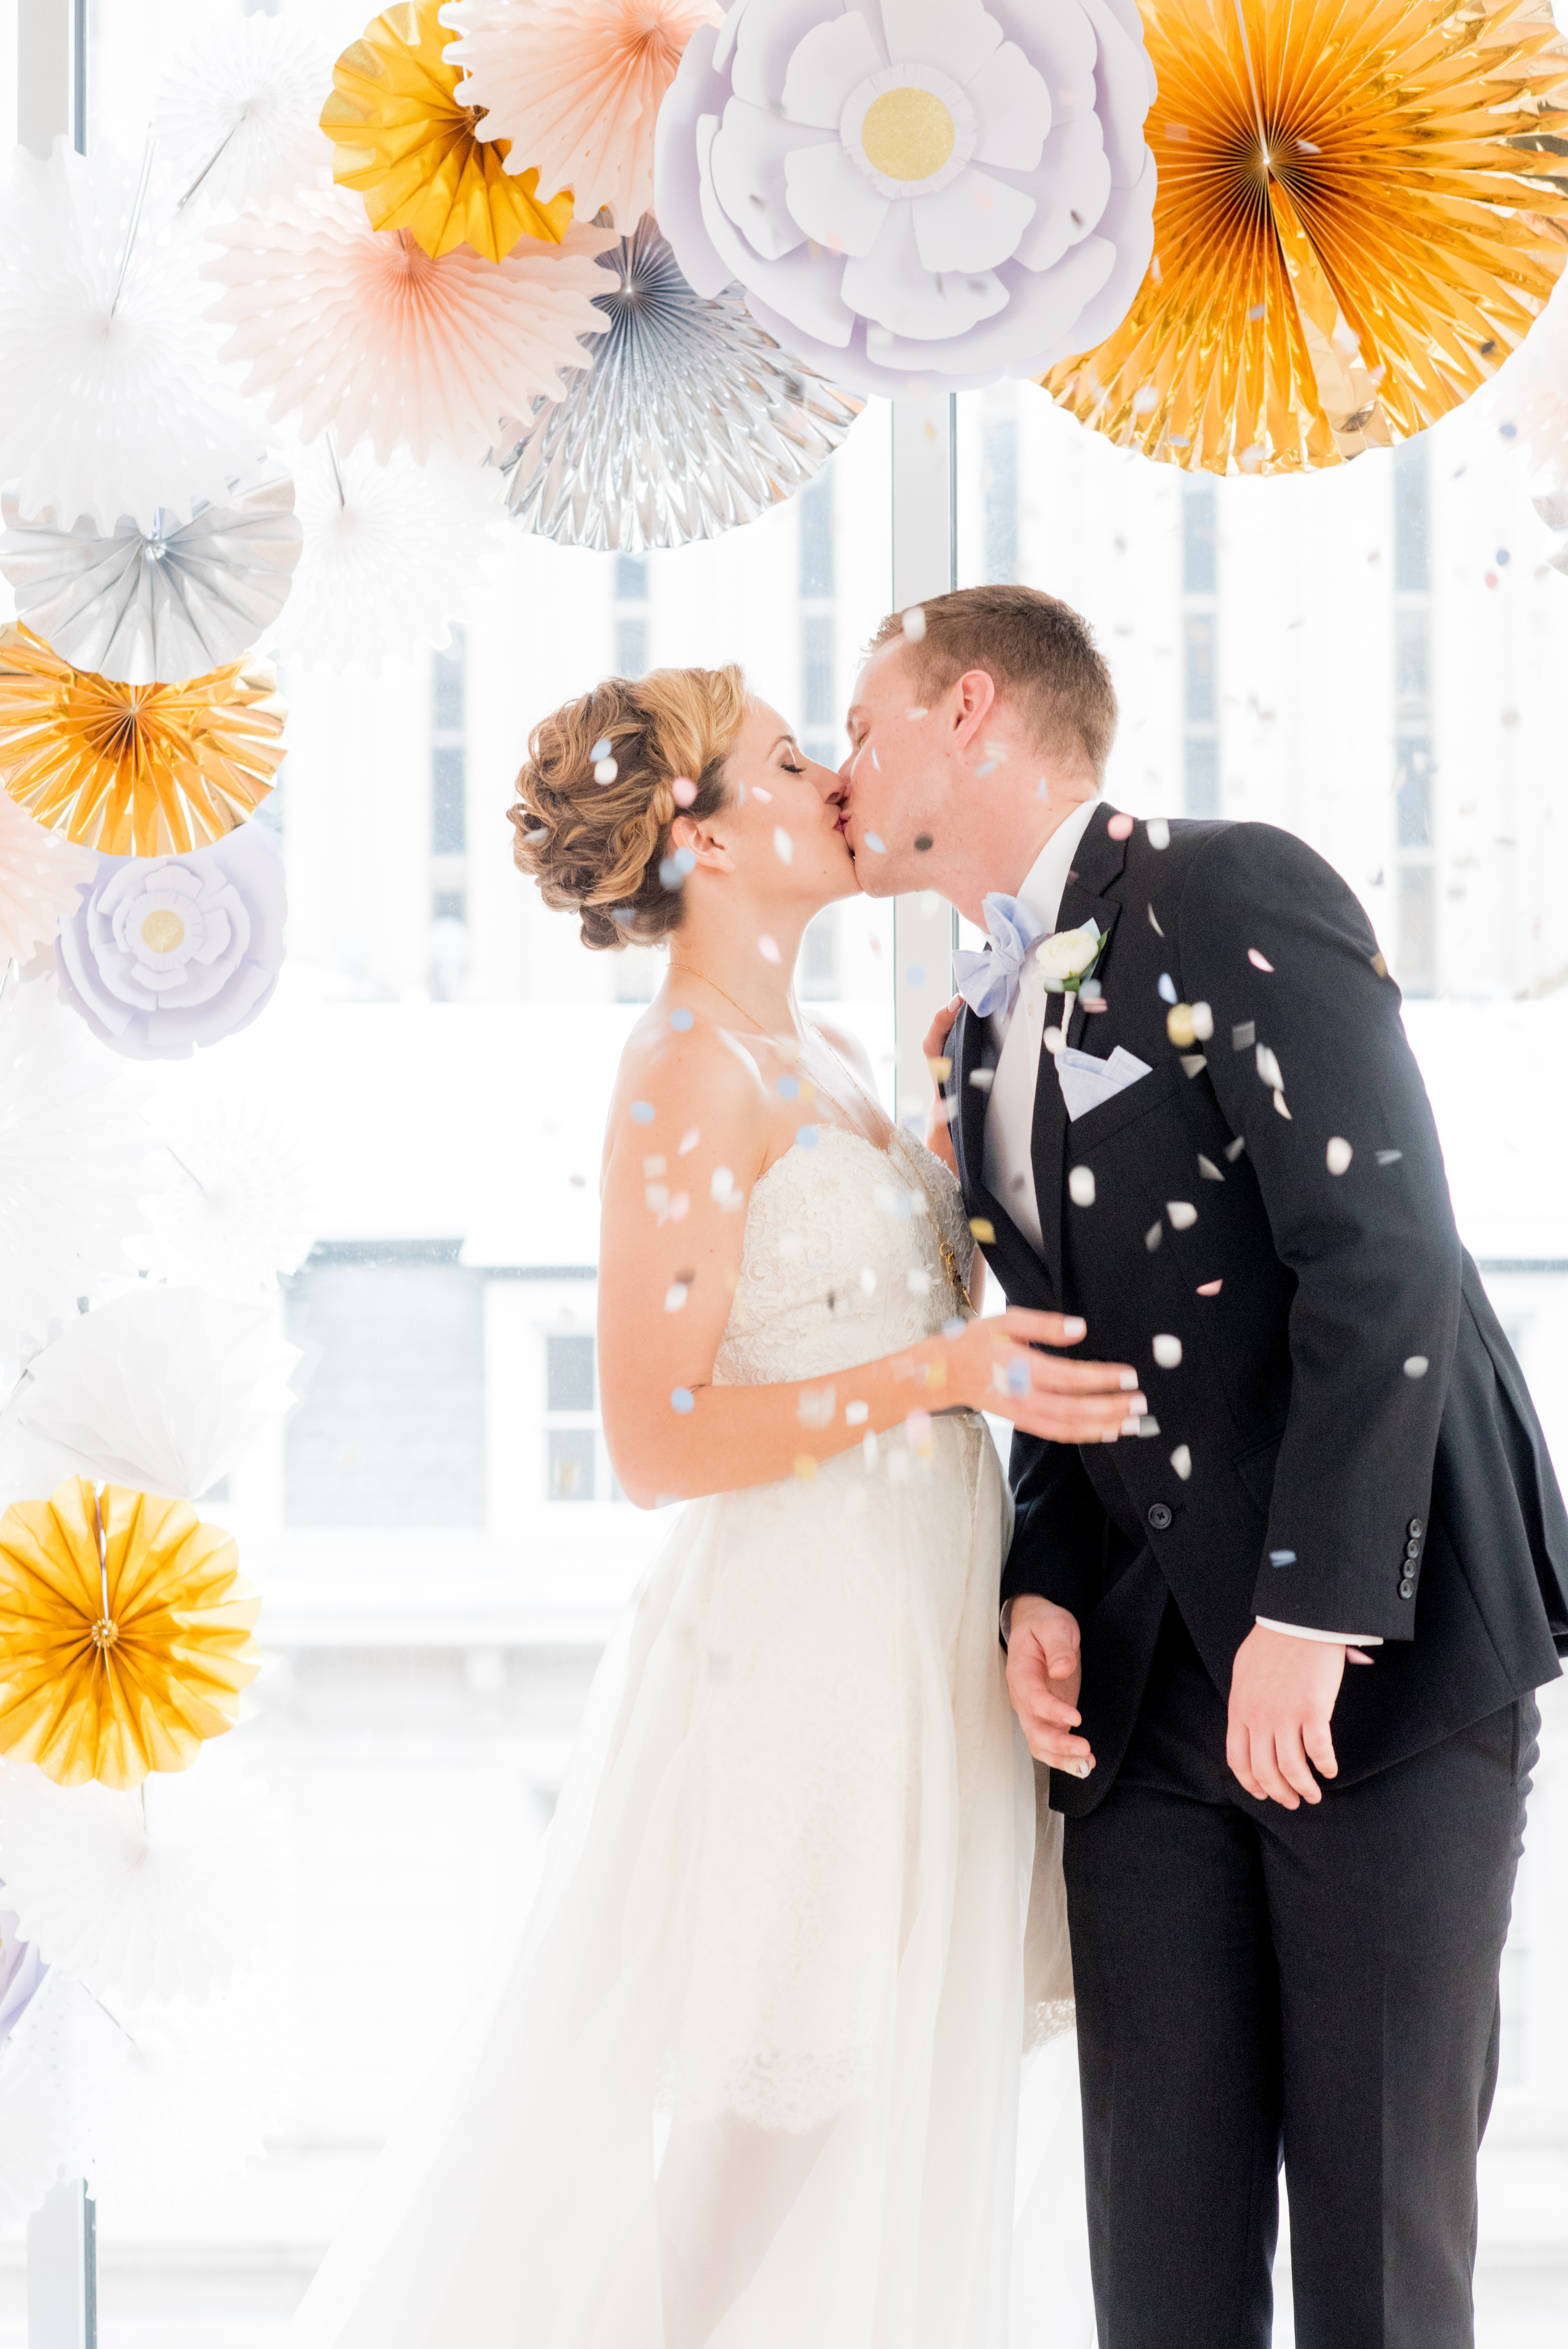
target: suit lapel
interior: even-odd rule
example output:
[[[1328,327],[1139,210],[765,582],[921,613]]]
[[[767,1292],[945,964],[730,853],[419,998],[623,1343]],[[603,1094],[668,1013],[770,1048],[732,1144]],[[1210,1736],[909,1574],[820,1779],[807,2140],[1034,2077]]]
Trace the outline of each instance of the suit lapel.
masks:
[[[1069,1122],[1052,1057],[1043,1050],[1036,1089],[1031,1152],[1044,1252],[1058,1302],[1063,1299],[1062,1208],[1065,1159]],[[1092,920],[1102,933],[1113,933],[1120,904],[1103,895],[1119,876],[1125,863],[1125,844],[1110,838],[1107,830],[1111,811],[1099,806],[1079,844],[1055,926],[1058,931],[1079,928]],[[1049,1014],[1066,1013],[1065,1041],[1078,1048],[1088,1021],[1079,997],[1050,999]],[[1102,978],[1111,947],[1109,936],[1096,975]]]

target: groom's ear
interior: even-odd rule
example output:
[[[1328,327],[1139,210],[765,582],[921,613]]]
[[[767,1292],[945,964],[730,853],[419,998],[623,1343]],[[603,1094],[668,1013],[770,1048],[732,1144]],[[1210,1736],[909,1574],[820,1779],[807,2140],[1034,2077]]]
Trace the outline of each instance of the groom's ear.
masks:
[[[974,740],[996,705],[997,694],[995,681],[988,670],[975,668],[963,673],[949,692],[952,733],[955,747],[965,749]]]

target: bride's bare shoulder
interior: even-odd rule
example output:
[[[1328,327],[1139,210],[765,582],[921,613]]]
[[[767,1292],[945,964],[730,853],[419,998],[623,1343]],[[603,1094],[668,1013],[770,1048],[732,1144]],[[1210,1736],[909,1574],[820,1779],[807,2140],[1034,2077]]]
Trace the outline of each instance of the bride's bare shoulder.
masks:
[[[607,1167],[618,1146],[634,1135],[642,1155],[672,1154],[696,1132],[707,1144],[723,1143],[733,1164],[739,1144],[753,1141],[758,1159],[766,1154],[770,1104],[762,1071],[743,1040],[708,1020],[657,1001],[637,1020],[623,1050],[606,1130],[604,1157]]]

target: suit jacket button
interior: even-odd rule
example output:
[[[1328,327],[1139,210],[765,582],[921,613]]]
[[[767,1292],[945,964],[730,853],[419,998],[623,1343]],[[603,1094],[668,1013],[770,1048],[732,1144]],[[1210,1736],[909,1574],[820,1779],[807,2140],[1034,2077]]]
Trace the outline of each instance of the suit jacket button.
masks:
[[[1147,1512],[1147,1522],[1153,1530],[1161,1532],[1168,1529],[1172,1522],[1173,1514],[1170,1506],[1162,1502],[1157,1502],[1150,1506]]]
[[[1408,1538],[1418,1541],[1424,1531],[1423,1521],[1417,1516],[1408,1521],[1407,1531]]]
[[[1414,1596],[1415,1585],[1413,1579],[1408,1575],[1401,1580],[1398,1587],[1398,1593],[1401,1599],[1408,1600]]]
[[[1413,1560],[1419,1556],[1421,1546],[1419,1537],[1413,1537],[1408,1541],[1406,1547],[1406,1554],[1407,1557]]]

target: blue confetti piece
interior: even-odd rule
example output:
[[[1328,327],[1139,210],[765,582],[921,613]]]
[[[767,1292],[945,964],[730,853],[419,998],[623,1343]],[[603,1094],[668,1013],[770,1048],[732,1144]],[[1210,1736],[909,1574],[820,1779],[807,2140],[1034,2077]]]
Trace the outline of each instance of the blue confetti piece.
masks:
[[[1511,562],[1511,554],[1508,548],[1498,548],[1495,558],[1499,566],[1505,566]]]
[[[887,853],[884,842],[876,833],[868,831],[865,835],[865,844],[872,852],[879,854]]]
[[[672,1392],[671,1400],[673,1409],[678,1413],[684,1415],[691,1413],[695,1406],[695,1399],[691,1391],[684,1387],[677,1387]]]
[[[1016,1396],[1029,1393],[1031,1381],[1029,1366],[1026,1361],[1016,1358],[1010,1360],[1006,1367],[1006,1383],[1009,1392]]]
[[[1169,974],[1162,974],[1158,982],[1158,992],[1161,999],[1172,1006],[1176,1004],[1179,999],[1174,982]]]
[[[800,1091],[799,1081],[792,1074],[782,1074],[777,1081],[777,1091],[780,1098],[787,1100],[794,1100],[799,1098]]]
[[[694,1015],[689,1009],[678,1008],[670,1014],[670,1027],[678,1032],[685,1032],[690,1030],[694,1023]]]
[[[810,1149],[816,1147],[820,1137],[820,1129],[815,1123],[807,1123],[797,1129],[795,1139],[798,1145],[803,1149]]]
[[[905,983],[913,988],[924,986],[926,976],[925,967],[919,963],[913,963],[907,967],[905,973]]]
[[[634,1123],[644,1125],[651,1124],[654,1121],[655,1113],[653,1105],[644,1101],[634,1101],[630,1107],[630,1114]]]
[[[1297,1562],[1297,1554],[1292,1549],[1274,1549],[1269,1554],[1271,1565],[1276,1568],[1288,1567]]]

